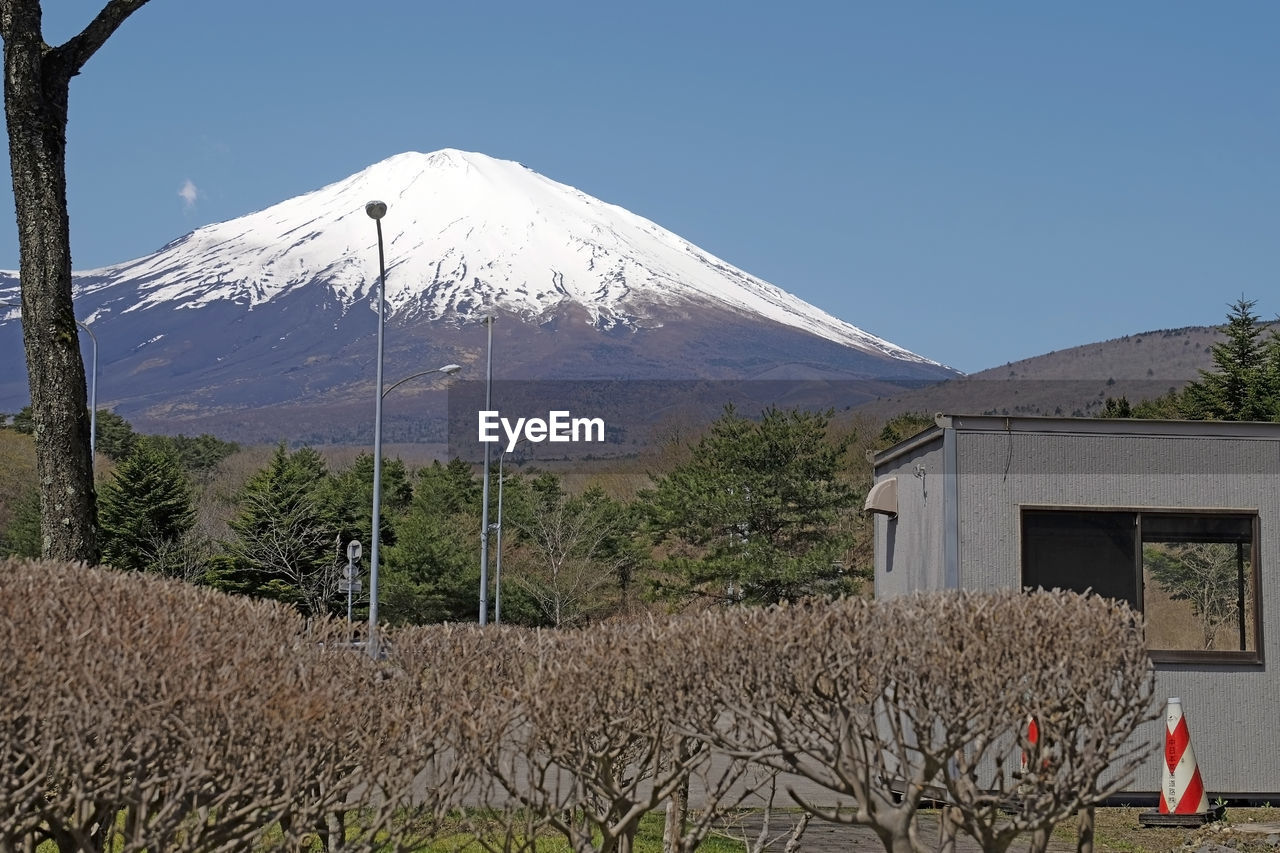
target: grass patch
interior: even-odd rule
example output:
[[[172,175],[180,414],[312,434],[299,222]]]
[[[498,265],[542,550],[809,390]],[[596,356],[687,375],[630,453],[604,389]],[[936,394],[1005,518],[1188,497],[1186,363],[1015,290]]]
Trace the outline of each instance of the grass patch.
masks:
[[[1264,843],[1269,833],[1247,831],[1267,825],[1275,827],[1275,832],[1280,835],[1280,809],[1266,806],[1255,808],[1227,808],[1223,821],[1194,829],[1171,827],[1143,827],[1138,816],[1149,808],[1119,807],[1098,808],[1095,817],[1095,851],[1110,853],[1164,853],[1181,848],[1185,844],[1194,845],[1202,841],[1214,841],[1241,851],[1275,851],[1278,847]],[[1076,838],[1076,821],[1069,821],[1055,828],[1054,840],[1074,843]]]
[[[434,828],[433,840],[415,849],[419,853],[485,853],[485,846],[476,841],[472,832],[462,827],[472,821],[459,820]],[[634,845],[634,853],[663,853],[664,811],[658,810],[647,814],[641,819]],[[567,840],[557,832],[547,830],[541,833],[529,848],[542,853],[573,853]],[[723,835],[711,835],[697,849],[703,853],[743,853],[745,846],[742,842]],[[260,851],[281,850],[279,831],[275,830],[268,833],[259,847]],[[310,848],[313,853],[320,853],[323,849],[318,836]],[[359,827],[348,827],[347,835],[349,839],[359,836]],[[526,849],[523,844],[516,844],[513,849]]]
[[[1095,852],[1100,853],[1166,853],[1189,845],[1188,850],[1203,842],[1214,842],[1244,853],[1276,852],[1278,846],[1266,843],[1269,836],[1280,835],[1280,808],[1264,806],[1253,808],[1228,808],[1223,821],[1198,829],[1142,827],[1138,815],[1148,809],[1129,807],[1098,808],[1095,818]],[[484,848],[469,833],[462,831],[460,820],[453,831],[447,826],[436,830],[435,840],[416,849],[422,853],[483,853]],[[664,814],[659,809],[642,818],[635,842],[635,853],[662,853]],[[727,834],[712,834],[699,847],[700,853],[744,853],[744,842]],[[539,836],[532,848],[542,853],[571,853],[568,843],[558,834],[548,832]],[[1054,846],[1075,845],[1077,824],[1072,820],[1058,826],[1053,835]],[[281,850],[279,831],[268,832],[257,850]],[[872,837],[869,829],[847,827],[840,831]],[[56,853],[56,847],[49,841],[38,847],[39,853]],[[832,826],[815,820],[810,829]],[[310,850],[322,851],[318,836]],[[774,816],[781,817],[789,812],[781,810]]]

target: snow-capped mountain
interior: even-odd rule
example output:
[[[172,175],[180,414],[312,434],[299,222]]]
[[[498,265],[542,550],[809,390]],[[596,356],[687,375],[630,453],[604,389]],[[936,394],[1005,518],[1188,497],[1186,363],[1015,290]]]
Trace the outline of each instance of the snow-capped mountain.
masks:
[[[916,382],[945,379],[955,372],[853,326],[703,251],[654,223],[509,161],[448,149],[398,155],[334,184],[237,219],[202,227],[146,257],[75,275],[78,313],[100,341],[101,403],[113,404],[127,417],[162,420],[286,404],[332,404],[370,381],[378,279],[376,229],[364,211],[366,202],[378,198],[389,206],[384,220],[389,377],[435,358],[466,363],[483,356],[483,316],[509,317],[494,333],[505,352],[494,373],[512,378],[735,378],[797,376]],[[6,368],[0,376],[0,411],[13,411],[25,398],[25,377]],[[12,351],[17,312],[0,307],[0,358]],[[0,275],[0,301],[17,300],[16,280]]]

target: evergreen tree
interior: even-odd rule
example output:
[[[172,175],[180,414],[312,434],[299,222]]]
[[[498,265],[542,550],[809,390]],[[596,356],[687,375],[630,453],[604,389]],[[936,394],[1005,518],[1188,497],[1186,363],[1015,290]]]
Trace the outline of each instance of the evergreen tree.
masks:
[[[1188,383],[1180,392],[1172,388],[1163,396],[1143,400],[1131,406],[1123,397],[1115,401],[1109,398],[1100,417],[1130,417],[1142,419],[1174,419],[1239,421],[1250,420],[1269,421],[1280,420],[1280,334],[1274,328],[1268,333],[1253,310],[1256,302],[1242,297],[1230,306],[1224,331],[1225,339],[1210,346],[1214,368],[1200,371],[1199,379]]]
[[[481,483],[466,462],[456,458],[444,465],[437,461],[417,472],[412,498],[398,522],[394,540],[385,552],[385,573],[380,579],[385,595],[379,607],[389,623],[417,623],[475,620],[478,612]]]
[[[935,426],[935,421],[933,417],[917,412],[903,412],[889,419],[884,425],[880,433],[877,447],[883,449],[891,446],[902,440],[912,437],[929,428]]]
[[[663,564],[668,573],[656,586],[660,593],[678,595],[699,594],[727,602],[771,603],[824,593],[837,594],[852,591],[853,579],[845,575],[840,559],[851,537],[841,523],[842,515],[856,503],[856,491],[841,478],[841,460],[848,442],[831,442],[826,435],[830,414],[767,409],[758,423],[748,420],[729,407],[696,444],[690,459],[662,478],[645,498],[652,527],[673,547]]]
[[[1132,407],[1125,395],[1117,398],[1108,397],[1105,399],[1103,411],[1097,417],[1104,418],[1133,418],[1133,412]]]
[[[29,405],[23,407],[20,411],[14,414],[12,420],[12,428],[21,433],[31,435],[34,431],[34,424],[31,406]]]
[[[1187,386],[1182,395],[1182,409],[1186,418],[1239,421],[1256,420],[1268,421],[1280,418],[1277,402],[1280,398],[1280,385],[1276,382],[1280,371],[1280,348],[1274,330],[1269,336],[1264,336],[1265,330],[1253,308],[1256,302],[1242,297],[1231,306],[1225,329],[1225,339],[1211,347],[1214,371],[1200,371],[1200,379]]]
[[[224,589],[286,601],[313,615],[337,610],[338,601],[337,588],[342,567],[346,564],[344,531],[337,507],[333,503],[330,477],[324,459],[313,448],[305,447],[291,453],[281,442],[267,466],[247,482],[238,499],[239,513],[229,524],[236,537],[229,545],[230,555],[220,566],[214,584]]]
[[[1186,418],[1182,394],[1171,388],[1167,393],[1159,397],[1143,400],[1131,407],[1131,416],[1138,419],[1158,419],[1173,420]]]
[[[1266,418],[1273,421],[1280,420],[1280,325],[1273,326],[1264,346],[1264,365],[1260,373],[1261,390],[1259,396],[1263,411],[1270,414]]]
[[[131,453],[117,466],[111,480],[103,486],[99,501],[99,523],[104,562],[119,569],[167,571],[162,557],[173,554],[173,548],[191,529],[196,518],[190,486],[178,461],[157,442],[143,440],[136,443]]]
[[[223,441],[209,434],[202,434],[196,437],[190,437],[180,434],[176,436],[157,436],[153,438],[163,442],[188,473],[197,474],[208,472],[229,456],[239,450],[239,444]]]
[[[99,409],[97,413],[95,433],[96,437],[95,452],[103,454],[114,461],[120,461],[129,456],[139,438],[127,420],[113,411],[106,409]]]
[[[1200,622],[1203,649],[1213,649],[1222,630],[1237,625],[1241,610],[1239,598],[1242,594],[1240,575],[1245,558],[1235,542],[1171,542],[1145,545],[1143,549],[1144,568],[1150,572],[1153,582],[1173,600],[1187,602]]]
[[[373,479],[373,455],[361,452],[349,468],[333,477],[330,485],[331,499],[343,527],[343,535],[351,539],[358,539],[366,548],[371,542]],[[403,461],[383,458],[380,522],[381,533],[380,547],[385,548],[395,544],[397,533],[397,520],[405,513],[413,499],[413,488]]]
[[[38,489],[32,487],[15,500],[13,507],[13,513],[7,528],[0,537],[0,556],[12,556],[38,558],[41,554],[41,544],[39,494]]]

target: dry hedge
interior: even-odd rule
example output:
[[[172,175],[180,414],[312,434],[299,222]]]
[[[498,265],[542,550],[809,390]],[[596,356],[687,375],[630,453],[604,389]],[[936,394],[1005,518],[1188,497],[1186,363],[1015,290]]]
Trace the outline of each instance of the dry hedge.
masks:
[[[1053,824],[1118,789],[1142,757],[1126,744],[1137,725],[1153,714],[1152,679],[1137,617],[1122,604],[1065,593],[950,593],[872,602],[854,599],[772,608],[728,608],[691,617],[563,631],[450,625],[417,627],[390,633],[388,659],[376,662],[349,646],[345,622],[304,619],[287,607],[223,595],[155,577],[47,563],[0,562],[0,685],[0,850],[22,849],[48,838],[62,850],[124,849],[238,850],[271,838],[293,847],[321,839],[326,849],[407,849],[448,831],[470,830],[491,850],[521,850],[540,832],[558,832],[574,850],[630,851],[640,816],[693,789],[696,808],[669,838],[669,850],[691,851],[713,825],[782,772],[804,776],[833,793],[841,808],[804,803],[816,816],[871,826],[890,850],[921,850],[915,812],[926,797],[952,802],[950,829],[973,835],[987,850],[1004,850],[1020,833],[1043,839]],[[1037,744],[1025,737],[1029,717],[1040,726]]]

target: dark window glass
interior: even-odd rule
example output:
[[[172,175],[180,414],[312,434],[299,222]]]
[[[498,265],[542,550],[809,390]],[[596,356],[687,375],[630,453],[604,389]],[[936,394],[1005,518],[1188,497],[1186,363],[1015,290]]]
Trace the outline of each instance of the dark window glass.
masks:
[[[1134,513],[1110,512],[1028,511],[1023,514],[1023,574],[1025,586],[1080,591],[1090,590],[1102,596],[1124,600],[1136,608],[1139,604],[1135,566],[1136,544],[1136,526]]]
[[[1236,513],[1026,509],[1022,515],[1022,570],[1024,586],[1092,592],[1127,602],[1144,613],[1148,646],[1155,660],[1194,660],[1218,657],[1233,660],[1259,660],[1259,612],[1255,515]]]

